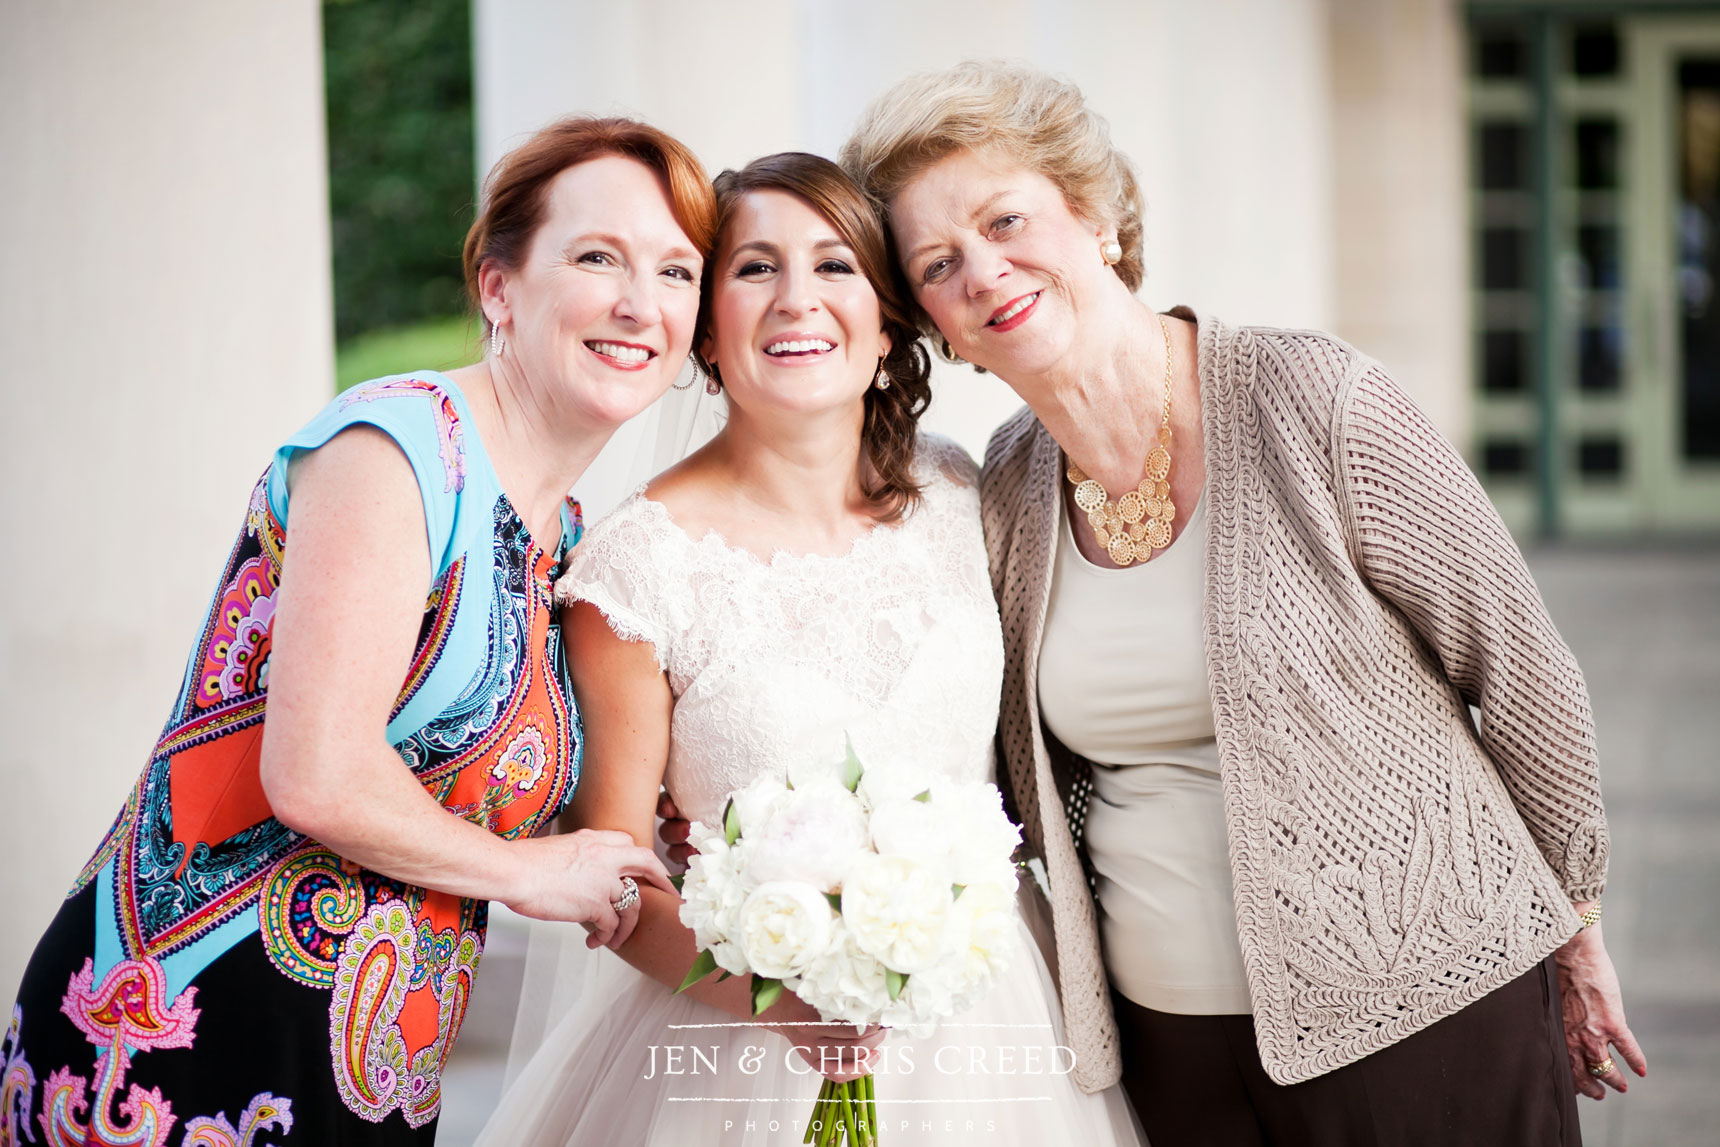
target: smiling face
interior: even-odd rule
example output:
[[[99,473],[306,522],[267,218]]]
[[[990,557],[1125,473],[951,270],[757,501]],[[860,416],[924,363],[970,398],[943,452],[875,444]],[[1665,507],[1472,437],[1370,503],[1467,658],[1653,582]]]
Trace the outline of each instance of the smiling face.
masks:
[[[711,331],[701,350],[707,361],[717,365],[731,402],[745,412],[782,411],[809,413],[859,405],[890,342],[882,332],[879,300],[852,250],[832,223],[800,197],[774,189],[747,192],[735,205],[724,225],[712,282]]]
[[[543,217],[517,270],[486,269],[481,277],[486,317],[500,321],[507,343],[503,356],[516,362],[526,378],[550,390],[551,401],[565,403],[596,424],[615,426],[643,410],[670,385],[688,353],[698,309],[701,257],[675,218],[658,174],[635,160],[610,154],[562,170],[545,188]]]
[[[1078,216],[1051,180],[994,152],[958,151],[931,166],[906,185],[890,202],[890,221],[912,293],[959,356],[1004,377],[1040,374],[1078,357],[1083,347],[1082,320],[1105,310],[1123,284],[1099,254],[1102,243],[1114,237],[1114,229]]]

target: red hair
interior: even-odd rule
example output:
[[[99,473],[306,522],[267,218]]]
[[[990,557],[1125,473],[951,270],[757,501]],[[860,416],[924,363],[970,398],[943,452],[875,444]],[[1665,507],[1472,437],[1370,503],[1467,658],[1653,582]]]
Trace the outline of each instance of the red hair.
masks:
[[[487,176],[479,212],[464,242],[463,259],[465,286],[475,308],[481,309],[477,274],[486,263],[494,263],[507,270],[518,269],[544,216],[545,188],[563,170],[603,156],[617,155],[633,159],[656,172],[664,185],[671,212],[696,249],[708,256],[715,240],[717,214],[714,194],[704,168],[689,148],[658,128],[630,118],[575,116],[551,124],[502,157]]]

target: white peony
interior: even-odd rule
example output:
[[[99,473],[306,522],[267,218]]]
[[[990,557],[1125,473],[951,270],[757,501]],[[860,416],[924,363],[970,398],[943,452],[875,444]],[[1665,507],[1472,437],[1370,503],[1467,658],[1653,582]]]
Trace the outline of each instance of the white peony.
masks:
[[[870,811],[899,800],[909,800],[927,791],[929,784],[929,772],[921,766],[894,763],[866,763],[856,792],[866,809]]]
[[[836,892],[853,857],[867,847],[868,825],[856,797],[833,779],[818,779],[785,794],[775,803],[771,817],[756,829],[748,829],[742,839],[745,846],[744,872],[748,880],[758,885],[775,881],[801,881],[823,892]]]
[[[843,918],[859,947],[899,973],[910,974],[930,965],[941,955],[945,929],[952,902],[952,890],[944,864],[926,863],[909,856],[864,854],[854,861],[845,880],[841,898]]]
[[[831,904],[822,894],[802,882],[779,881],[761,884],[750,893],[740,911],[739,922],[740,941],[752,970],[759,975],[774,978],[792,977],[802,972],[811,960],[823,952],[829,944],[833,915]]]
[[[1015,955],[1018,938],[1016,923],[1014,887],[992,882],[978,882],[966,886],[951,908],[946,939],[950,968],[962,984],[978,983],[1001,973]]]
[[[781,779],[770,777],[760,777],[743,789],[735,792],[732,797],[735,810],[738,815],[741,835],[745,839],[762,830],[774,814],[777,807],[789,793],[786,783]]]
[[[1011,856],[1021,841],[1020,830],[1003,811],[1001,794],[994,785],[977,783],[957,786],[934,785],[931,805],[949,828],[951,843],[949,855],[955,883],[965,885],[995,881],[1013,891],[1016,881]]]
[[[860,949],[838,917],[834,922],[831,940],[825,951],[812,959],[792,988],[801,999],[819,1011],[826,1020],[840,1022],[873,1023],[889,1003],[886,969],[876,958]]]
[[[838,748],[838,756],[832,757],[813,754],[796,760],[787,768],[787,781],[794,789],[798,790],[826,782],[844,786],[845,758]]]
[[[683,924],[693,930],[697,947],[710,950],[719,967],[733,974],[744,974],[751,970],[741,945],[735,941],[739,928],[740,912],[747,898],[748,885],[741,879],[739,850],[727,846],[721,833],[694,822],[688,838],[700,851],[690,859],[678,915]]]
[[[936,808],[932,803],[910,797],[905,799],[892,799],[878,805],[872,813],[870,825],[873,846],[879,854],[909,856],[923,859],[941,859],[949,856],[955,842],[954,827],[948,810]]]

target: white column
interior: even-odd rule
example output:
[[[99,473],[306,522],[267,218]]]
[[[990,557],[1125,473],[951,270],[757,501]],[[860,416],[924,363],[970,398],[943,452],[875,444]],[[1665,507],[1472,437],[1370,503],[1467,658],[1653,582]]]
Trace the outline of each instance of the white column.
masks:
[[[1336,332],[1378,358],[1445,434],[1461,446],[1467,446],[1471,375],[1464,147],[1465,132],[1462,15],[1455,0],[1329,0],[1336,119],[1335,180],[1337,275]]]
[[[332,329],[319,5],[313,0],[255,5],[202,0],[144,5],[115,0],[60,0],[0,7],[0,329],[5,441],[0,456],[0,912],[0,999],[9,1001],[38,935],[119,808],[167,717],[195,632],[271,448],[332,394]]]

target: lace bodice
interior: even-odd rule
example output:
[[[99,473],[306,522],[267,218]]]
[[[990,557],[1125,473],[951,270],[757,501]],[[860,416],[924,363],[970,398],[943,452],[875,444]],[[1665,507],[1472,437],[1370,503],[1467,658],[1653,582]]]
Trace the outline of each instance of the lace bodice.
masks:
[[[676,525],[663,505],[637,492],[586,533],[556,587],[557,601],[586,600],[599,607],[620,637],[650,642],[675,698],[666,784],[685,816],[712,822],[729,794],[766,769],[781,774],[795,759],[840,758],[846,733],[862,760],[911,760],[961,780],[990,780],[1003,660],[1001,628],[990,585],[980,522],[976,468],[961,447],[936,436],[921,436],[915,469],[925,488],[921,504],[897,525],[874,527],[841,556],[775,554],[768,563],[711,532],[695,540]]]

